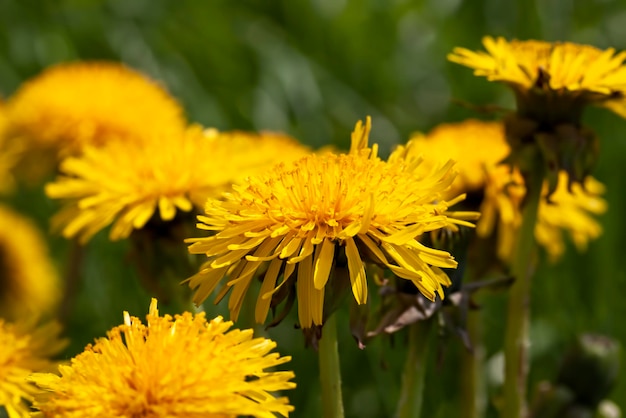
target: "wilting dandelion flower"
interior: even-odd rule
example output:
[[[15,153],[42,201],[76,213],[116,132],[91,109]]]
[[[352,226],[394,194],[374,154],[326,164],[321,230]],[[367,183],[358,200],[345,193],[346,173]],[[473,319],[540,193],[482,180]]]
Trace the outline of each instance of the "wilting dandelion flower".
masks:
[[[27,380],[28,376],[33,372],[42,372],[52,370],[56,363],[51,360],[53,356],[59,353],[67,343],[59,338],[60,326],[55,323],[49,323],[38,328],[24,322],[14,323],[7,322],[0,317],[0,411],[3,407],[10,418],[21,418],[30,416],[30,404],[33,400],[33,396],[39,392],[38,388]]]
[[[624,63],[626,52],[617,53],[612,47],[604,51],[594,47],[567,42],[559,42],[553,43],[533,40],[523,41],[514,40],[510,42],[501,37],[494,38],[488,36],[482,39],[487,52],[480,51],[476,52],[463,48],[455,48],[448,58],[452,61],[474,69],[475,75],[484,76],[491,81],[498,81],[508,84],[522,96],[529,94],[532,90],[574,101],[573,105],[595,104],[607,107],[621,115],[626,117],[626,107],[623,99],[626,92],[626,67]]]
[[[79,236],[84,243],[101,229],[111,224],[110,239],[116,240],[128,237],[134,229],[141,229],[156,214],[164,221],[171,221],[178,211],[189,212],[194,206],[201,208],[208,196],[217,196],[233,183],[277,161],[294,159],[308,152],[306,148],[293,139],[277,134],[220,133],[215,130],[203,130],[198,126],[191,126],[182,135],[170,136],[159,135],[152,140],[152,145],[147,149],[143,144],[114,141],[102,147],[86,147],[82,156],[65,158],[60,167],[62,174],[56,181],[45,186],[48,197],[66,200],[65,208],[53,218],[53,226],[61,231],[66,238]]]
[[[37,228],[31,221],[7,207],[0,205],[0,317],[8,318],[14,320],[28,316],[38,315],[51,311],[59,301],[60,293],[60,281],[50,258],[43,236]]]
[[[256,305],[256,320],[264,323],[274,295],[281,287],[292,288],[297,293],[299,322],[303,328],[322,325],[325,289],[332,278],[335,265],[347,266],[352,292],[357,303],[365,304],[369,295],[364,262],[376,263],[389,269],[398,276],[411,281],[428,299],[435,299],[436,292],[443,298],[443,287],[451,283],[440,267],[454,268],[457,263],[449,253],[427,247],[418,241],[421,234],[440,228],[471,224],[462,219],[475,215],[449,213],[447,208],[464,198],[460,196],[444,201],[441,196],[453,180],[452,161],[429,175],[419,176],[405,164],[390,163],[377,158],[377,146],[367,147],[370,125],[369,118],[365,127],[359,122],[354,130],[350,154],[309,155],[291,164],[279,164],[266,174],[249,178],[245,184],[237,185],[221,199],[208,199],[204,216],[199,216],[199,228],[215,232],[214,236],[188,239],[190,253],[206,254],[209,259],[197,274],[189,279],[190,286],[196,290],[194,303],[202,303],[225,276],[229,277],[218,299],[232,289],[229,304],[232,316],[236,318],[243,302],[244,297],[257,271],[264,271],[263,281]]]
[[[392,153],[390,159],[403,158],[411,160],[424,156],[425,160],[422,165],[435,167],[444,164],[448,158],[458,159],[459,174],[450,188],[454,193],[477,194],[481,201],[479,208],[481,216],[476,229],[479,236],[487,236],[497,230],[498,236],[498,252],[500,257],[507,260],[511,258],[516,235],[522,219],[521,208],[526,192],[524,181],[520,173],[502,162],[509,153],[510,148],[505,139],[505,131],[503,123],[468,120],[464,122],[440,125],[427,135],[418,135]],[[563,231],[570,235],[579,250],[583,250],[589,241],[598,237],[602,229],[592,215],[604,213],[607,204],[600,196],[604,187],[591,177],[587,178],[584,189],[579,183],[573,183],[569,191],[567,174],[561,171],[557,187],[547,201],[548,190],[545,184],[535,229],[535,238],[546,249],[552,260],[558,259],[564,251]]]
[[[129,142],[154,137],[156,133],[174,132],[184,130],[185,122],[183,110],[179,103],[167,93],[165,89],[144,75],[121,64],[113,62],[77,62],[60,64],[49,68],[23,84],[9,100],[7,106],[10,133],[15,141],[28,140],[31,147],[58,150],[61,155],[75,154],[84,145],[100,146],[114,138]]]
[[[271,352],[277,343],[264,338],[253,338],[253,330],[230,329],[233,322],[224,322],[220,316],[207,322],[204,313],[194,314],[186,312],[173,318],[169,315],[159,316],[156,299],[152,299],[146,326],[137,318],[124,313],[124,324],[111,329],[105,338],[100,338],[72,360],[70,365],[59,365],[60,376],[53,374],[34,374],[31,379],[46,392],[36,398],[34,405],[43,417],[92,418],[105,416],[158,418],[175,417],[225,417],[248,416],[274,418],[274,412],[286,417],[293,408],[285,397],[275,397],[274,392],[295,388],[293,372],[267,370],[291,360]]]

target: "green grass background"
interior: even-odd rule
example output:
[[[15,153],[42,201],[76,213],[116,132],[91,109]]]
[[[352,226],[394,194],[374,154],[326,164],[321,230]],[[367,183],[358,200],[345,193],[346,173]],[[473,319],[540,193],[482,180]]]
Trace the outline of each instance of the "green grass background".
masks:
[[[421,0],[291,0],[261,1],[121,0],[99,1],[75,0],[0,0],[0,94],[8,98],[23,81],[55,62],[78,60],[119,60],[162,81],[185,106],[189,120],[223,129],[268,129],[284,131],[315,147],[330,144],[346,148],[354,122],[370,114],[373,119],[372,140],[379,143],[384,154],[417,130],[426,131],[438,123],[488,116],[456,104],[455,100],[512,107],[512,96],[506,88],[473,76],[470,70],[445,61],[454,46],[478,48],[484,34],[523,39],[568,40],[602,47],[626,48],[626,3],[618,0]],[[586,121],[601,137],[601,155],[594,175],[606,184],[610,211],[600,218],[606,232],[581,256],[569,245],[568,256],[556,265],[541,264],[532,289],[532,384],[553,377],[568,341],[579,332],[600,332],[626,342],[625,191],[626,121],[599,109],[587,112]],[[110,244],[102,233],[87,248],[83,277],[69,332],[74,340],[68,356],[121,321],[123,309],[142,317],[147,310],[150,298],[139,286],[125,258],[127,243]],[[339,323],[345,405],[348,417],[389,417],[397,397],[405,340],[402,333],[359,350],[349,334],[346,314],[342,313]],[[321,417],[315,352],[305,348],[300,332],[293,328],[293,316],[268,334],[279,342],[279,352],[292,355],[298,389],[289,394],[299,417]],[[439,341],[446,348],[441,359],[433,349],[425,400],[428,417],[455,417],[458,406],[458,340],[447,338]],[[505,295],[496,293],[483,295],[488,355],[496,353],[503,339]],[[23,190],[8,202],[37,220],[44,231],[48,231],[48,217],[58,208],[37,189]],[[58,237],[48,236],[61,272],[69,245]],[[611,398],[626,410],[626,380],[623,372]],[[207,306],[211,313],[225,312],[224,308]]]

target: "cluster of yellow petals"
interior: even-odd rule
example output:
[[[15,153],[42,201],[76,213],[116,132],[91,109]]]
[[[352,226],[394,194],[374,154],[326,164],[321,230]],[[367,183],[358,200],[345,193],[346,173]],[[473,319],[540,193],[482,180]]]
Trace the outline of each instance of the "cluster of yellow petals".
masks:
[[[102,147],[86,147],[82,156],[69,157],[62,161],[60,168],[62,175],[55,181],[45,186],[48,197],[65,200],[65,206],[53,219],[53,228],[60,229],[66,238],[80,236],[82,242],[86,242],[97,232],[111,224],[110,239],[115,240],[126,238],[135,229],[141,229],[157,211],[162,220],[171,221],[178,211],[189,212],[195,207],[201,208],[208,196],[217,196],[230,185],[278,161],[289,161],[307,153],[308,149],[289,137],[275,133],[249,134],[240,132],[220,133],[215,130],[205,130],[194,124],[179,136],[158,135],[154,137],[148,147],[144,144],[113,141]]]
[[[14,141],[28,141],[29,147],[58,150],[60,155],[76,154],[85,145],[101,146],[113,138],[129,142],[150,138],[159,133],[176,132],[184,129],[186,123],[182,107],[163,87],[146,76],[119,63],[118,62],[86,62],[66,63],[53,66],[23,84],[7,103],[7,112],[9,120],[9,133]]]
[[[229,278],[218,299],[232,289],[229,304],[232,316],[236,318],[256,271],[265,271],[256,307],[256,321],[265,322],[273,293],[286,283],[295,281],[300,325],[306,328],[323,323],[324,290],[340,257],[347,263],[353,296],[360,305],[367,302],[367,284],[364,261],[385,266],[398,276],[412,281],[425,296],[434,300],[436,292],[443,298],[443,287],[450,284],[449,278],[440,268],[454,268],[457,264],[449,253],[424,246],[418,240],[421,234],[440,228],[469,224],[461,213],[457,218],[446,211],[463,196],[447,201],[441,198],[454,179],[451,162],[435,171],[422,176],[414,169],[419,163],[391,163],[377,158],[377,146],[367,147],[370,124],[369,118],[367,124],[358,123],[353,134],[351,152],[346,154],[309,155],[291,164],[282,164],[275,167],[267,175],[252,177],[245,184],[236,186],[221,199],[208,199],[204,216],[199,216],[198,228],[215,232],[211,237],[188,239],[190,253],[206,254],[210,258],[188,282],[196,291],[194,302],[199,304],[210,295],[225,275]]]
[[[485,76],[488,80],[504,82],[522,90],[529,90],[541,82],[545,82],[551,91],[566,93],[571,95],[584,94],[590,101],[607,107],[621,115],[626,115],[626,107],[623,100],[626,93],[626,52],[617,52],[612,48],[601,50],[591,46],[565,42],[549,42],[532,40],[524,41],[515,40],[509,41],[501,37],[494,38],[487,36],[482,39],[486,51],[474,51],[458,47],[448,56],[449,60],[474,69],[477,76]]]
[[[393,153],[391,158],[398,154],[411,160],[421,155],[427,156],[424,165],[438,166],[445,163],[449,157],[460,159],[456,167],[460,172],[451,188],[455,193],[482,191],[483,197],[480,209],[481,216],[476,229],[478,236],[488,236],[497,229],[498,237],[498,253],[501,259],[511,259],[517,232],[522,220],[521,208],[526,192],[523,179],[519,172],[502,162],[509,152],[502,123],[473,120],[467,120],[463,122],[440,125],[427,135],[417,134],[405,147],[401,147]],[[540,245],[544,247],[552,260],[557,260],[564,252],[563,230],[568,232],[579,250],[583,250],[589,241],[598,237],[603,229],[591,215],[602,214],[606,209],[606,203],[600,196],[603,192],[603,186],[595,179],[588,177],[584,186],[574,183],[570,192],[568,188],[567,173],[560,172],[556,190],[547,201],[548,189],[544,184],[543,198],[539,206],[535,237]]]
[[[33,222],[6,206],[0,204],[0,317],[16,320],[28,316],[48,313],[58,304],[60,297],[60,280],[51,259],[43,236]]]
[[[34,374],[30,379],[46,391],[35,398],[34,406],[41,412],[37,415],[52,418],[89,418],[112,417],[155,418],[183,418],[252,416],[262,418],[274,418],[276,413],[286,417],[293,409],[285,397],[275,397],[274,392],[295,388],[293,372],[267,370],[289,361],[291,357],[280,357],[278,353],[271,353],[277,343],[264,338],[253,338],[253,330],[230,329],[233,322],[224,322],[220,316],[207,322],[204,313],[194,314],[186,312],[173,318],[169,315],[159,316],[157,302],[153,298],[145,326],[138,318],[124,314],[124,324],[110,330],[106,338],[99,339],[82,353],[72,359],[71,364],[59,366],[60,375],[45,373]]]
[[[32,372],[45,372],[50,371],[57,365],[51,359],[65,347],[66,341],[59,338],[60,326],[56,323],[48,323],[36,328],[32,323],[22,322],[10,323],[0,317],[0,410],[4,408],[9,418],[24,418],[30,416],[30,405],[40,390],[27,379]]]

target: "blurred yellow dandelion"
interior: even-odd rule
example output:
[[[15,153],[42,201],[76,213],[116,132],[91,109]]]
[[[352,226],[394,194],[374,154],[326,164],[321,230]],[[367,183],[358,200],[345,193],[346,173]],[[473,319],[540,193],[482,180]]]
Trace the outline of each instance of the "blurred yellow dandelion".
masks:
[[[455,160],[455,169],[458,173],[447,194],[450,198],[456,195],[480,190],[484,188],[490,167],[494,166],[506,158],[510,150],[508,145],[504,140],[504,128],[502,124],[487,122],[471,119],[458,123],[438,125],[426,135],[419,133],[414,134],[406,145],[400,145],[390,155],[389,160],[403,159],[407,161],[422,159],[421,169],[432,170],[435,166],[440,166],[451,160]]]
[[[128,142],[153,137],[157,134],[176,132],[184,129],[185,123],[183,110],[179,103],[167,93],[163,87],[142,74],[119,63],[111,62],[77,62],[60,64],[49,68],[22,85],[7,103],[10,135],[16,140],[28,141],[30,147],[40,149],[55,149],[62,156],[77,153],[83,145],[100,146],[113,138]]]
[[[14,320],[28,316],[37,316],[49,312],[58,304],[60,296],[60,280],[48,253],[48,249],[41,233],[31,221],[8,207],[0,205],[0,317],[8,318]]]
[[[66,341],[59,338],[60,326],[55,323],[48,323],[37,328],[24,322],[16,323],[9,323],[0,317],[0,409],[4,408],[9,418],[22,418],[30,416],[30,406],[34,396],[39,392],[38,388],[27,380],[28,376],[33,372],[43,372],[52,370],[56,363],[50,359],[66,346]]]
[[[100,338],[72,360],[70,365],[59,365],[60,376],[48,373],[34,374],[30,379],[47,392],[36,397],[34,405],[40,411],[39,416],[54,418],[146,417],[157,418],[231,417],[246,416],[273,418],[275,412],[286,417],[293,409],[286,397],[275,397],[274,392],[295,388],[293,372],[267,370],[289,361],[291,357],[283,357],[271,352],[276,346],[276,342],[263,338],[253,338],[253,330],[230,329],[233,322],[224,322],[220,316],[207,322],[204,313],[194,314],[186,312],[173,318],[169,315],[159,316],[157,302],[153,298],[145,326],[138,318],[124,314],[124,324],[111,329],[105,338]]]
[[[157,211],[160,218],[165,221],[171,221],[178,211],[189,212],[194,206],[201,209],[208,196],[217,196],[231,184],[278,161],[293,159],[306,153],[307,149],[292,138],[277,134],[220,133],[215,130],[204,130],[199,126],[195,125],[188,128],[184,134],[177,136],[160,136],[152,141],[153,145],[148,149],[140,143],[111,142],[103,147],[86,147],[83,156],[65,158],[60,167],[62,174],[56,181],[45,186],[48,197],[65,200],[65,206],[53,219],[53,227],[62,230],[63,235],[68,238],[78,236],[85,242],[101,229],[111,224],[110,239],[115,240],[127,238],[134,229],[141,229]]]
[[[626,91],[626,52],[617,52],[612,48],[601,50],[591,46],[565,42],[557,42],[553,43],[533,40],[523,41],[514,40],[508,41],[501,37],[494,38],[489,36],[482,38],[486,52],[456,47],[448,56],[449,60],[474,69],[474,75],[485,77],[489,80],[502,82],[511,85],[521,97],[535,88],[547,93],[553,93],[560,97],[572,99],[572,105],[596,104],[609,108],[622,116],[626,116],[626,107],[624,99]]]
[[[460,196],[448,201],[441,199],[443,191],[453,182],[452,162],[422,178],[407,168],[407,164],[391,164],[377,157],[377,146],[367,147],[370,124],[369,118],[366,125],[358,123],[353,134],[350,153],[339,155],[331,153],[307,156],[291,164],[282,164],[275,167],[266,175],[251,177],[245,184],[234,186],[232,192],[224,194],[224,200],[208,199],[204,216],[199,216],[198,228],[216,232],[214,236],[188,239],[190,253],[205,254],[210,258],[188,282],[196,290],[194,302],[200,303],[207,298],[224,276],[229,278],[218,299],[232,289],[229,304],[232,316],[236,318],[255,273],[260,270],[265,272],[256,307],[256,320],[264,323],[274,293],[286,283],[295,281],[300,325],[305,328],[323,324],[324,289],[332,275],[333,266],[340,261],[347,264],[353,296],[359,304],[367,303],[368,291],[364,261],[384,265],[398,276],[412,281],[427,298],[434,299],[437,292],[443,298],[443,287],[451,283],[440,267],[454,268],[457,264],[449,253],[424,246],[417,240],[422,233],[449,226],[472,224],[447,212],[449,207],[464,197]]]

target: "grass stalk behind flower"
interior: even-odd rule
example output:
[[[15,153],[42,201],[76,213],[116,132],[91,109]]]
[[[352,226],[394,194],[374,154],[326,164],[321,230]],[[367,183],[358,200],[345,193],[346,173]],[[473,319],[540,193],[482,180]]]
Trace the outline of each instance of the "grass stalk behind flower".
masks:
[[[484,418],[486,402],[486,392],[483,369],[485,348],[483,342],[482,317],[479,312],[469,312],[466,325],[468,334],[472,345],[472,351],[464,349],[461,354],[462,367],[461,378],[461,418]]]
[[[417,418],[421,416],[421,411],[423,403],[423,398],[425,378],[429,345],[431,340],[432,331],[434,327],[434,318],[427,319],[429,320],[415,322],[408,327],[409,337],[409,342],[406,361],[402,376],[402,385],[396,413],[396,418]]]

